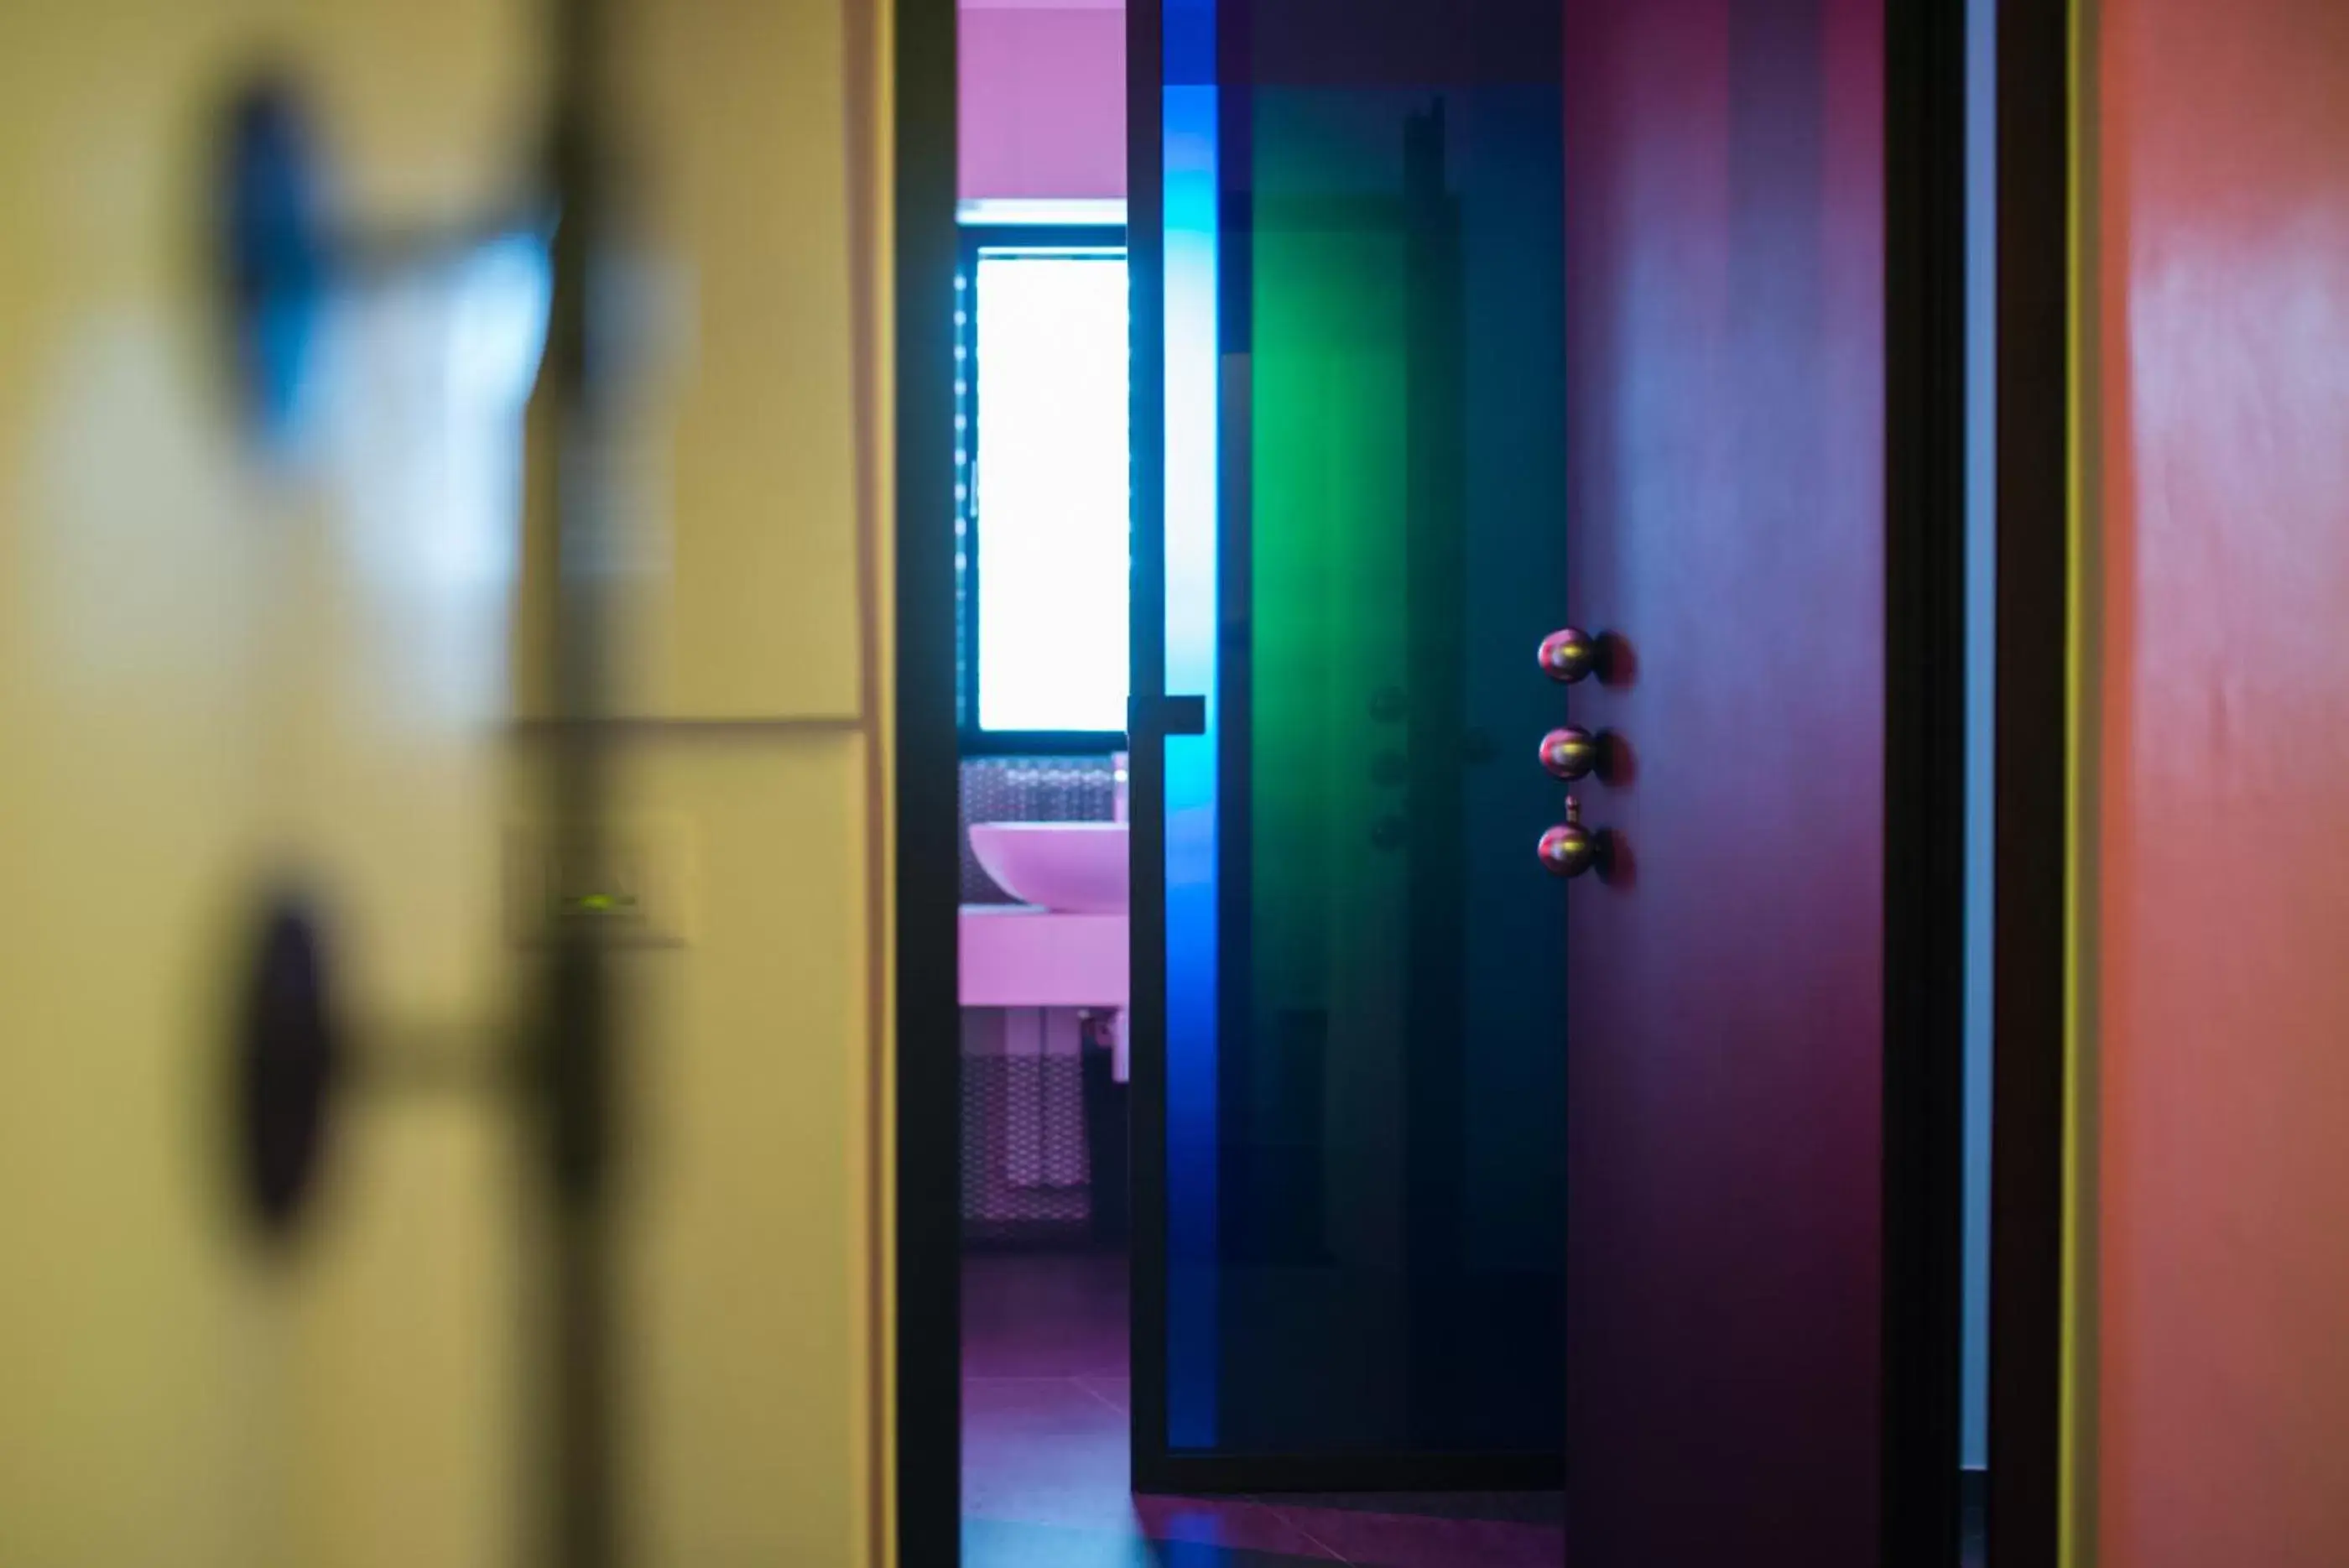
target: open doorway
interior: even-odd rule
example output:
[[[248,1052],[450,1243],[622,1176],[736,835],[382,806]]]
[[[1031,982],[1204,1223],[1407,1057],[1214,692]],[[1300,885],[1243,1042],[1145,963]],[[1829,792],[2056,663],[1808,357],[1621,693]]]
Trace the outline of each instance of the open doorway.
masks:
[[[1127,14],[1122,5],[966,5],[958,13],[959,130],[953,343],[958,932],[960,1552],[966,1568],[1181,1552],[1209,1563],[1368,1559],[1421,1568],[1553,1562],[1561,1548],[1555,1471],[1556,1366],[1521,1357],[1514,1369],[1548,1392],[1531,1404],[1554,1451],[1485,1476],[1459,1465],[1392,1466],[1357,1485],[1408,1485],[1402,1492],[1328,1491],[1349,1466],[1177,1476],[1138,1474],[1130,1333],[1136,1285],[1129,1249],[1130,1011],[1126,746],[1133,476],[1161,473],[1129,441]],[[1557,1334],[1552,1295],[1535,1289],[1516,1299],[1516,1316],[1547,1342]],[[1399,259],[1407,227],[1377,220],[1370,243]],[[1388,1282],[1374,1272],[1330,1279],[1380,1292]],[[1211,475],[1187,468],[1174,488],[1195,496]],[[1143,919],[1143,940],[1164,943],[1164,926]],[[1334,1348],[1358,1325],[1336,1314]],[[1554,1226],[1535,1249],[1555,1254]]]
[[[964,1564],[1054,1562],[1067,1546],[1138,1536],[1128,1474],[1127,887],[1125,743],[1130,580],[1129,294],[1125,229],[1124,16],[1119,5],[962,5],[958,12],[959,130],[953,353],[959,1045],[959,1460]]]
[[[954,661],[961,898],[956,1103],[924,1097],[929,1133],[955,1128],[955,1459],[966,1565],[1172,1542],[1206,1552],[1424,1564],[1557,1560],[1565,1548],[1557,1454],[1607,1478],[1577,1509],[1588,1562],[1638,1561],[1635,1537],[1862,1563],[1882,1527],[1899,1562],[1954,1558],[1959,1536],[1962,897],[1951,878],[1965,804],[1961,602],[1963,511],[1953,482],[1956,258],[1917,211],[1957,201],[1955,31],[1864,4],[1762,7],[1704,52],[1637,6],[1524,3],[1460,17],[1409,3],[1369,14],[1189,5],[1148,7],[1153,58],[1127,68],[1152,96],[1143,196],[1117,236],[964,208],[953,320],[928,347],[953,356]],[[1125,265],[1136,311],[1133,708],[1125,736],[1029,707],[1013,670],[1040,648],[1048,696],[1087,696],[1102,670],[1068,639],[1102,603],[1051,583],[1088,555],[1058,535],[1041,597],[1017,590],[1024,501],[997,497],[989,353],[1025,339],[987,303],[1020,297],[1019,272]],[[973,935],[1095,910],[1001,913],[1021,870],[984,865],[973,828],[1116,828],[1121,742],[1133,753],[1127,996],[976,991]],[[1622,1199],[1558,1241],[1541,1154]],[[1706,1459],[1704,1511],[1666,1509],[1677,1454]],[[1563,91],[1560,12],[1584,47],[1585,93]],[[1132,1227],[1109,1164],[1120,1127],[1133,1140]],[[1577,596],[1630,637],[1568,637]],[[1036,104],[1034,44],[1001,49]],[[1045,442],[1064,459],[1092,421],[1066,418]],[[1560,900],[1541,870],[1595,875]],[[1074,311],[1074,275],[1033,297]]]

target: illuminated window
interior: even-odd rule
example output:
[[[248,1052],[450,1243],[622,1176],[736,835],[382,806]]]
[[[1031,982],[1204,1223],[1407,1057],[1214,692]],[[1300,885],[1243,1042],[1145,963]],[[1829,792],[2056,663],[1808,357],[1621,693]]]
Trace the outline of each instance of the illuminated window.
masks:
[[[1129,502],[1127,269],[1122,230],[968,230],[957,286],[957,467],[962,726],[968,742],[1010,746],[1047,740],[1113,740],[1124,728],[1128,690]]]

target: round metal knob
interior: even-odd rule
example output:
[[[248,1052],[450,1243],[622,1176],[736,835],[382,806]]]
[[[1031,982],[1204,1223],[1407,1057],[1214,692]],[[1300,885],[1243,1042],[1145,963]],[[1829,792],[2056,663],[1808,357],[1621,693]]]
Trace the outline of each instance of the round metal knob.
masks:
[[[1599,742],[1597,736],[1579,727],[1567,726],[1550,731],[1540,741],[1539,758],[1542,767],[1554,777],[1570,782],[1590,774],[1599,759]]]
[[[1570,878],[1584,874],[1597,862],[1597,837],[1584,827],[1559,825],[1546,830],[1539,842],[1538,853],[1544,867],[1555,876]]]
[[[1598,640],[1578,628],[1568,627],[1554,632],[1543,639],[1537,655],[1540,667],[1552,680],[1564,683],[1578,682],[1597,669],[1599,650]]]
[[[1596,865],[1599,856],[1599,836],[1581,824],[1578,804],[1570,797],[1567,801],[1567,822],[1546,830],[1539,840],[1537,853],[1544,868],[1563,879],[1580,876]]]

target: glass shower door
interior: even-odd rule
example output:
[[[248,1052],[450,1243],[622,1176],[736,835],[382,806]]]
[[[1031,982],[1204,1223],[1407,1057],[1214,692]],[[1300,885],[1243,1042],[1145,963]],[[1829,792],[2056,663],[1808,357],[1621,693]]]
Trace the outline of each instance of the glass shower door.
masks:
[[[1138,1158],[1136,1478],[1145,1489],[1555,1484],[1562,1439],[1564,898],[1529,850],[1560,808],[1533,750],[1558,708],[1532,649],[1565,615],[1562,49],[1557,0],[1460,5],[1448,0],[1170,0],[1132,12],[1138,179],[1133,190],[1138,381],[1137,690],[1202,697],[1197,725],[1137,720],[1136,1043]]]

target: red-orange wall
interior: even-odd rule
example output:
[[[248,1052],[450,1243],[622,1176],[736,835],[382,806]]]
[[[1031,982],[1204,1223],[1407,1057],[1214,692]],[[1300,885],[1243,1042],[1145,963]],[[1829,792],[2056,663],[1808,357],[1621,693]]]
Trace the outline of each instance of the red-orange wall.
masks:
[[[2088,405],[2090,541],[2103,621],[2088,634],[2095,890],[2087,904],[2096,1086],[2093,1500],[2101,1568],[2337,1568],[2349,1563],[2349,0],[2101,0],[2087,36],[2092,388]]]

